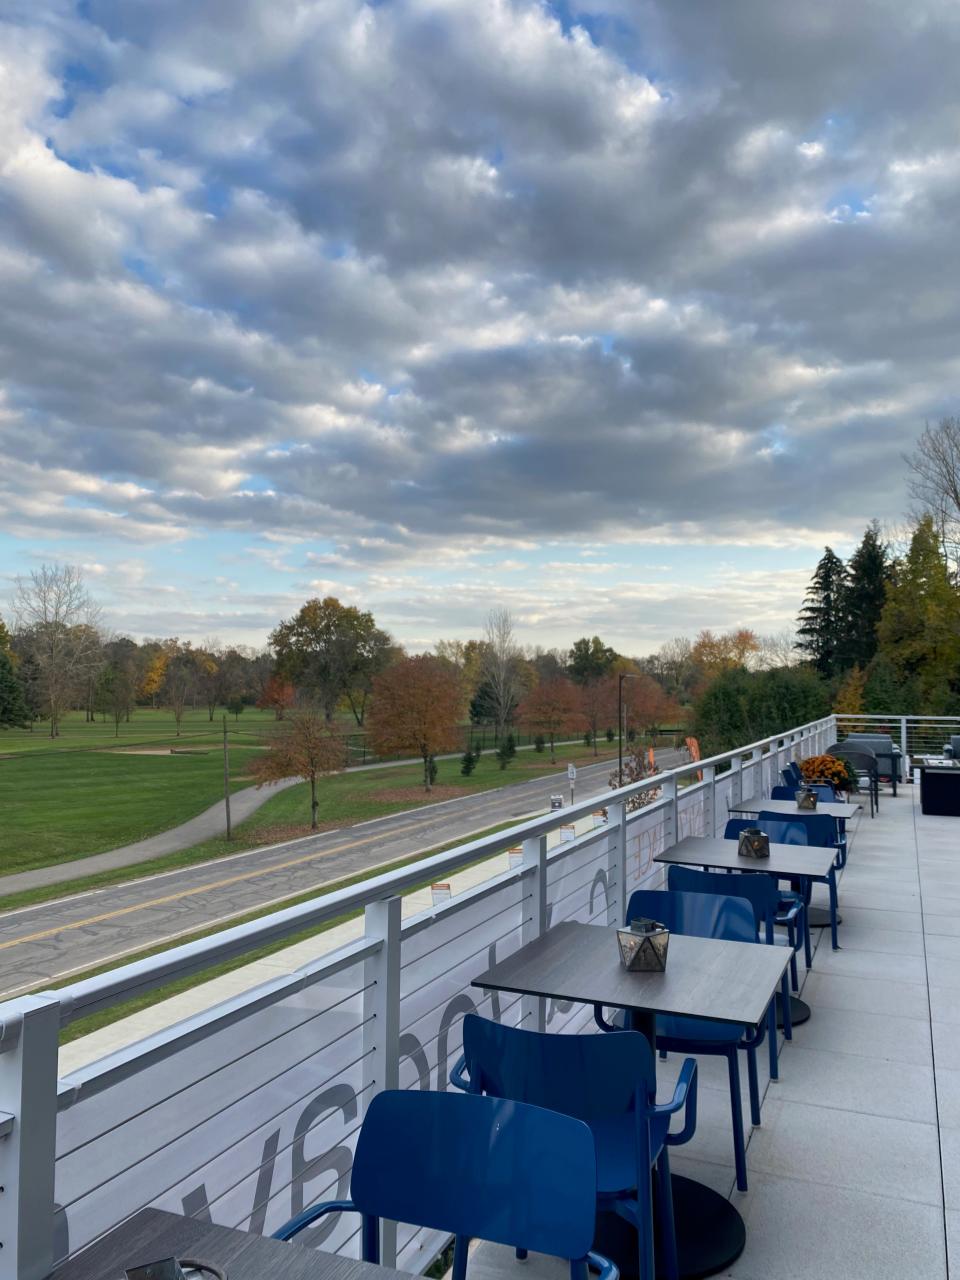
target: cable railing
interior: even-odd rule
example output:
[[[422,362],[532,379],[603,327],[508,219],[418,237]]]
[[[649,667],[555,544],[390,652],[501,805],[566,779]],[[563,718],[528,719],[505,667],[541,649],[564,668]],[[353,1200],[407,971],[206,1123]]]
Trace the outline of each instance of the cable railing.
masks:
[[[788,760],[819,752],[836,737],[835,717],[829,717],[610,792],[602,799],[607,819],[599,823],[597,796],[361,882],[67,986],[0,1005],[0,1135],[0,1280],[41,1280],[54,1265],[146,1206],[164,1208],[267,1234],[325,1190],[346,1194],[355,1138],[371,1096],[387,1087],[447,1089],[449,1071],[460,1051],[462,1018],[468,1011],[538,1029],[588,1031],[583,1009],[564,1001],[505,997],[471,988],[471,978],[562,919],[617,924],[633,889],[662,882],[656,854],[684,835],[721,833],[729,804],[769,792]],[[254,986],[58,1079],[58,1037],[61,1027],[187,976],[356,913],[362,913],[362,935],[258,986]],[[425,1270],[445,1241],[437,1232],[386,1227],[383,1260],[413,1271]],[[481,882],[405,920],[401,915],[401,896],[429,882],[481,863]],[[333,1214],[321,1224],[314,1241],[331,1250],[357,1251],[356,1223]],[[547,843],[577,821],[590,827],[570,840]]]

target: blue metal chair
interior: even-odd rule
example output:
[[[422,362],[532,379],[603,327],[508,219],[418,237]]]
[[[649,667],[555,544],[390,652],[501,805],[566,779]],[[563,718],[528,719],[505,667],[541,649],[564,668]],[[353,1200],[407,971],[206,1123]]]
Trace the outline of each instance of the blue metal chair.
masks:
[[[775,924],[787,927],[789,941],[797,952],[802,941],[806,969],[812,967],[812,948],[807,910],[811,896],[809,881],[805,878],[799,881],[790,881],[794,888],[789,891],[780,889],[780,907]],[[806,844],[805,829],[788,830],[789,820],[779,814],[776,823],[764,822],[763,826],[772,843]],[[724,839],[738,839],[743,830],[757,827],[759,819],[728,819],[724,832]],[[795,931],[788,918],[797,903],[803,906],[802,916],[795,917],[799,928]],[[795,959],[791,963],[791,978],[795,991],[799,988]],[[778,882],[779,878],[771,874],[771,879]]]
[[[760,1102],[756,1055],[767,1028],[776,1036],[776,1011],[772,1000],[765,1025],[749,1030],[738,1024],[716,1022],[687,1016],[657,1016],[656,1047],[662,1052],[723,1056],[727,1059],[733,1127],[734,1149],[738,1189],[747,1190],[747,1181],[738,1053],[741,1048],[746,1051],[752,1124],[760,1125]],[[732,895],[728,897],[666,890],[637,890],[631,895],[626,915],[627,920],[646,917],[661,921],[674,933],[752,943],[758,943],[754,912],[750,902]],[[606,1022],[599,1007],[595,1007],[595,1019],[601,1028],[609,1031],[621,1029],[619,1025]]]
[[[794,761],[790,761],[786,767],[781,770],[781,777],[784,784],[795,788],[803,784],[803,777],[798,764]]]
[[[544,1107],[578,1119],[590,1127],[596,1144],[598,1209],[612,1211],[632,1223],[638,1232],[640,1280],[655,1280],[651,1166],[656,1165],[660,1237],[665,1274],[675,1280],[677,1273],[672,1194],[667,1148],[690,1140],[696,1125],[696,1064],[691,1058],[683,1064],[671,1103],[656,1104],[656,1072],[652,1049],[643,1035],[631,1031],[612,1038],[542,1033],[507,1026],[470,1014],[463,1021],[463,1055],[451,1072],[451,1083],[459,1088]],[[669,1135],[670,1117],[684,1108],[684,1130]]]
[[[379,1263],[379,1223],[382,1218],[448,1232],[455,1236],[453,1280],[465,1280],[469,1239],[476,1238],[569,1259],[571,1280],[587,1280],[587,1262],[600,1270],[602,1280],[617,1280],[619,1273],[614,1264],[590,1251],[595,1230],[597,1165],[593,1135],[586,1124],[569,1116],[509,1100],[420,1091],[384,1091],[373,1096],[359,1134],[351,1177],[351,1200],[324,1202],[308,1208],[273,1234],[273,1239],[290,1240],[326,1213],[352,1211],[362,1214],[362,1259]]]
[[[832,949],[839,949],[837,933],[837,900],[836,869],[845,865],[846,857],[845,841],[841,844],[837,819],[827,814],[798,814],[786,819],[781,815],[762,810],[756,820],[768,834],[773,843],[807,845],[828,848],[832,847],[838,850],[834,865],[826,877],[812,876],[804,878],[808,883],[804,893],[809,902],[809,883],[815,881],[827,883],[830,901],[831,931]]]
[[[770,799],[775,800],[783,800],[794,801],[796,797],[796,791],[801,786],[810,787],[816,792],[819,800],[827,803],[836,801],[837,797],[834,788],[829,783],[813,783],[803,782],[798,784],[780,785],[772,787]]]
[[[726,872],[705,871],[679,865],[671,865],[668,870],[668,888],[673,891],[714,894],[742,898],[750,902],[754,912],[758,940],[762,940],[768,945],[779,945],[775,930],[776,924],[785,923],[789,927],[788,944],[791,949],[791,967],[795,991],[799,987],[796,971],[797,932],[796,923],[805,910],[802,900],[794,901],[786,911],[781,910],[781,895],[776,879],[762,873],[747,872],[741,875],[732,875]],[[781,982],[781,1006],[785,1037],[792,1040],[791,1000],[786,971]],[[772,1077],[776,1075],[777,1037],[773,1033],[768,1038]]]

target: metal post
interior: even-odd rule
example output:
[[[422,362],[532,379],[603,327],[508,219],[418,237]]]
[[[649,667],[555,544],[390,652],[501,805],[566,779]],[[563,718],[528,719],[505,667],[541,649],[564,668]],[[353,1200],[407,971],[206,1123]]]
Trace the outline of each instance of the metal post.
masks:
[[[626,888],[627,830],[627,812],[625,803],[616,803],[607,805],[608,820],[607,865],[607,925],[622,925],[627,904]]]
[[[618,786],[623,786],[623,769],[622,765],[623,749],[623,683],[625,679],[638,678],[638,673],[621,672],[618,676]]]
[[[377,953],[365,961],[363,1027],[365,1107],[374,1093],[397,1088],[399,1080],[399,1025],[401,946],[401,898],[391,897],[366,905],[364,916],[365,938],[381,940],[382,944]],[[396,1267],[397,1223],[384,1220],[381,1225],[381,1264],[387,1267]],[[446,1081],[439,1081],[439,1088],[446,1088]]]
[[[524,839],[522,846],[522,865],[526,873],[523,883],[530,888],[531,894],[529,909],[524,911],[521,937],[524,944],[534,940],[545,932],[547,925],[547,836]],[[521,1013],[524,1027],[542,1032],[546,1029],[546,1003],[543,998],[524,995],[521,999]]]
[[[224,713],[223,720],[223,758],[224,780],[224,793],[226,824],[226,837],[228,841],[232,838],[230,794],[229,755],[227,717]]]
[[[669,775],[664,781],[662,788],[663,797],[671,801],[665,811],[664,849],[668,848],[672,845],[679,842],[679,834],[677,784],[676,775]]]
[[[12,1280],[41,1280],[51,1272],[54,1262],[54,1188],[56,1141],[58,1044],[61,1006],[55,995],[44,994],[20,997],[3,1005],[3,1041],[16,1038],[10,1048],[0,1054],[0,1111],[9,1128],[0,1142],[0,1240],[3,1277]]]
[[[910,764],[907,749],[907,720],[906,716],[900,716],[900,742],[904,784],[908,781],[911,776]]]
[[[709,819],[706,824],[705,835],[712,838],[716,836],[717,829],[716,812],[716,765],[705,765],[702,770],[704,777],[708,784],[706,791]]]
[[[736,805],[743,801],[743,791],[742,756],[736,755],[731,760],[731,772],[733,776],[731,784],[731,799],[728,803],[728,812],[731,804]]]

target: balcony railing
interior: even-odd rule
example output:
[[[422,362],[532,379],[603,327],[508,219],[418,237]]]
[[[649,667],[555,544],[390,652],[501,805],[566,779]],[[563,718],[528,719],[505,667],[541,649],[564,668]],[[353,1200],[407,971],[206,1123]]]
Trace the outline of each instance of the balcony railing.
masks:
[[[448,1071],[459,1053],[461,1017],[472,1010],[517,1024],[575,1032],[592,1028],[592,1013],[581,1006],[481,994],[469,985],[476,974],[560,920],[619,923],[632,890],[661,883],[655,855],[685,835],[721,833],[730,803],[768,794],[788,760],[824,750],[837,736],[832,716],[750,745],[613,791],[605,799],[607,822],[548,850],[549,834],[596,811],[596,797],[358,884],[66,987],[0,1004],[0,1280],[39,1280],[57,1263],[146,1205],[166,1208],[265,1234],[312,1201],[347,1195],[355,1138],[371,1096],[383,1087],[446,1089]],[[363,936],[329,954],[58,1079],[58,1034],[76,1019],[357,910],[363,911]],[[523,862],[412,918],[401,920],[402,893],[519,846]],[[402,1227],[385,1235],[384,1261],[415,1272],[426,1268],[444,1242],[438,1233]],[[313,1244],[357,1255],[355,1223],[331,1215],[313,1230]],[[654,794],[652,802],[631,810],[631,801]]]

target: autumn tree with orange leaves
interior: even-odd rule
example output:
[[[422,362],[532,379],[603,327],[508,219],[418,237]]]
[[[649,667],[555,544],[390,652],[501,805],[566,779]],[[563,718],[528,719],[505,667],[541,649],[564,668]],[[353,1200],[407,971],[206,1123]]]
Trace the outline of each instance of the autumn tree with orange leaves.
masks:
[[[283,720],[285,712],[295,706],[296,698],[294,686],[279,675],[274,674],[269,677],[259,698],[256,703],[258,708],[273,710],[277,721]]]
[[[517,718],[532,730],[543,734],[549,739],[551,762],[555,764],[555,739],[558,734],[580,732],[585,722],[582,691],[568,678],[559,676],[544,681],[532,689],[518,706]]]
[[[369,716],[369,741],[379,756],[387,756],[407,752],[419,754],[423,758],[425,791],[431,791],[430,760],[440,752],[455,750],[459,745],[458,723],[461,715],[463,698],[460,677],[452,665],[433,655],[425,654],[401,659],[373,678]]]
[[[311,784],[311,829],[316,830],[318,826],[318,802],[317,785],[320,777],[343,769],[346,761],[346,748],[342,736],[329,728],[323,714],[315,710],[305,710],[289,716],[285,728],[273,737],[267,750],[253,761],[251,770],[257,780],[258,787],[295,776]]]

